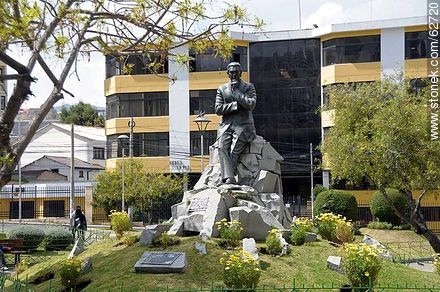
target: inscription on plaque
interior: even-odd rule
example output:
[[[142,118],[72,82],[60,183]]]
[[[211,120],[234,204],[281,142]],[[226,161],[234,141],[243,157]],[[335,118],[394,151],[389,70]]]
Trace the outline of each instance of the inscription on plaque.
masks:
[[[209,201],[209,197],[196,197],[192,199],[189,208],[188,212],[205,211],[206,211]]]
[[[142,264],[151,265],[172,265],[174,262],[181,254],[177,253],[158,252],[156,253],[151,253],[149,254],[143,259]]]

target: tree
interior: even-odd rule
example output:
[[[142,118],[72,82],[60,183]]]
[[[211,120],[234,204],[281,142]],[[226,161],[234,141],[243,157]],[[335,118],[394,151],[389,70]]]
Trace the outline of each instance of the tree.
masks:
[[[68,108],[62,107],[60,116],[61,118],[61,122],[64,123],[79,125],[84,126],[91,126],[104,127],[104,121],[103,117],[98,115],[98,111],[88,104],[81,102],[77,103],[79,104],[74,105],[67,109]]]
[[[147,173],[142,170],[142,163],[132,159],[127,159],[125,162],[124,178],[125,192],[125,204],[134,206],[142,210],[147,217],[145,221],[151,222],[153,211],[165,203],[174,204],[181,200],[181,195],[183,192],[183,185],[185,178],[181,178],[175,175],[168,175],[161,173]],[[117,210],[121,208],[122,202],[122,164],[118,163],[116,168],[101,173],[94,177],[97,183],[93,196],[93,205],[104,209],[107,214],[112,210]]]
[[[331,167],[333,178],[337,180],[344,179],[354,183],[366,180],[381,192],[399,218],[404,222],[409,224],[426,238],[436,252],[440,252],[440,240],[427,226],[420,212],[420,204],[426,193],[430,190],[440,188],[440,141],[430,141],[428,125],[428,111],[426,107],[429,99],[429,90],[414,90],[408,80],[404,80],[399,75],[375,82],[351,85],[341,85],[331,86],[329,91],[330,99],[329,109],[334,109],[334,124],[324,142],[323,149],[326,154]],[[385,188],[395,188],[404,194],[410,210],[408,216],[393,204],[391,199],[387,194]],[[415,200],[411,191],[419,189],[423,191]]]
[[[131,1],[105,0],[2,0],[0,7],[0,60],[13,69],[16,73],[0,76],[0,81],[17,80],[0,122],[0,152],[2,157],[0,175],[0,189],[10,180],[13,172],[21,156],[33,137],[47,113],[58,100],[62,99],[64,93],[74,96],[63,86],[72,69],[76,72],[76,65],[79,57],[89,58],[91,53],[96,52],[117,56],[125,61],[128,55],[134,52],[148,55],[151,53],[157,57],[148,65],[154,69],[168,58],[184,63],[191,59],[187,55],[169,53],[173,48],[186,45],[200,53],[210,46],[221,56],[229,55],[233,47],[233,42],[227,35],[229,26],[237,24],[250,25],[246,11],[238,6],[228,6],[218,13],[207,9],[212,1],[194,0],[135,0]],[[38,80],[33,74],[37,62],[53,83],[53,87],[41,107],[40,111],[18,143],[13,146],[10,142],[10,135],[14,124],[14,120],[23,102],[32,96],[31,85]],[[25,57],[29,55],[27,63],[20,63],[8,50],[17,46]],[[49,65],[49,59],[58,58],[58,62],[61,66],[61,72],[58,76]],[[255,27],[261,27],[262,21],[256,18]]]

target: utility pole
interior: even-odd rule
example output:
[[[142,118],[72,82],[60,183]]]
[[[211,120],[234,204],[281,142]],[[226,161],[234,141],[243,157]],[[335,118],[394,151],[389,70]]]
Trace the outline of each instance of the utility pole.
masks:
[[[129,158],[131,159],[133,156],[133,135],[135,124],[133,117],[132,115],[128,124],[129,128],[130,128],[129,145]],[[133,223],[133,206],[129,205],[131,206],[128,206],[128,215],[131,223],[132,221]]]
[[[18,170],[19,188],[19,204],[18,208],[19,214],[18,213],[19,220],[19,224],[21,224],[22,220],[22,182],[21,163],[21,157],[18,162]],[[20,117],[19,115],[18,126],[18,138],[20,141],[21,135],[21,122]]]
[[[73,217],[75,209],[74,202],[74,124],[71,124],[71,157],[70,176],[70,220],[72,231],[73,229]]]
[[[314,144],[310,143],[310,169],[311,187],[311,199],[312,215],[312,219],[314,219],[314,185],[313,168],[313,145]]]

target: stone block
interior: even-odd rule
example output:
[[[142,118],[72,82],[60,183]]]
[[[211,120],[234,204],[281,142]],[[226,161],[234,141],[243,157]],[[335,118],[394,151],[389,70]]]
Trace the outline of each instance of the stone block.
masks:
[[[332,270],[336,271],[339,273],[343,274],[344,272],[342,266],[342,258],[338,256],[329,256],[327,259],[327,267]]]
[[[180,273],[184,272],[187,264],[186,254],[182,252],[145,252],[135,264],[134,267],[136,272],[157,273]]]
[[[260,170],[258,175],[252,186],[258,193],[272,193],[276,192],[276,185],[278,182],[279,177],[278,175],[264,170]]]
[[[379,254],[384,258],[387,260],[391,261],[393,260],[393,256],[392,252],[388,250],[385,246],[375,239],[371,237],[368,235],[364,235],[364,237],[363,242],[367,245],[371,245],[377,247],[381,250]]]
[[[187,231],[197,232],[201,232],[203,227],[204,213],[200,212],[194,212],[189,215],[185,216],[183,220],[184,230]]]
[[[317,240],[317,234],[310,232],[306,232],[306,237],[305,242],[313,242]]]
[[[262,154],[263,145],[267,143],[263,137],[259,136],[257,136],[254,140],[250,142],[249,153],[256,154]]]
[[[73,257],[78,255],[84,251],[85,250],[84,243],[82,239],[83,238],[78,238],[75,242],[75,243],[70,253],[69,254],[68,259],[72,259]]]
[[[289,253],[290,251],[290,247],[288,243],[284,237],[283,236],[282,232],[278,233],[278,234],[280,241],[280,242],[282,246],[282,250],[281,255],[285,255]]]
[[[188,206],[187,202],[184,201],[177,204],[172,205],[171,207],[172,219],[176,219],[179,217],[184,215],[185,214],[188,207]]]
[[[81,274],[84,274],[90,272],[92,269],[92,262],[91,257],[87,257],[87,259],[86,257],[82,263],[81,268]]]
[[[258,160],[258,169],[260,170],[264,170],[272,172],[280,175],[281,173],[281,169],[280,162],[276,160],[272,159],[262,159]]]
[[[202,255],[206,255],[207,254],[206,243],[202,242],[195,242],[195,248],[198,252],[198,253]]]
[[[266,159],[279,161],[279,162],[284,160],[284,158],[269,144],[271,143],[265,143],[263,148],[262,151],[262,159],[266,160]]]
[[[183,235],[184,227],[184,217],[186,216],[181,216],[174,221],[173,224],[170,229],[167,233],[169,235],[174,235],[179,236]]]
[[[256,172],[259,170],[259,163],[255,154],[245,154],[241,156],[240,161],[251,173]]]
[[[259,209],[255,210],[245,206],[238,207],[229,208],[229,212],[231,220],[237,220],[242,224],[244,231],[243,237],[252,237],[256,240],[261,240],[262,242],[266,238],[268,231],[272,229],[272,228],[283,229],[283,227],[273,215],[267,210],[263,209]]]
[[[253,238],[243,238],[242,243],[242,247],[243,251],[250,253],[255,260],[258,260],[259,258],[258,250],[256,244],[255,239]]]
[[[153,240],[159,237],[162,233],[167,232],[169,231],[172,226],[171,224],[159,224],[155,225],[150,225],[146,226],[142,232],[140,237],[139,244],[143,246],[151,246],[153,242]]]

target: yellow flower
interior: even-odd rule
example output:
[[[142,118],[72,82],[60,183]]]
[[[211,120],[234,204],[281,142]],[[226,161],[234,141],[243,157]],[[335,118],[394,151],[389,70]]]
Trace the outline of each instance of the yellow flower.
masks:
[[[371,276],[370,275],[368,271],[363,274],[367,277]]]

